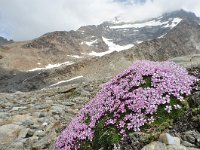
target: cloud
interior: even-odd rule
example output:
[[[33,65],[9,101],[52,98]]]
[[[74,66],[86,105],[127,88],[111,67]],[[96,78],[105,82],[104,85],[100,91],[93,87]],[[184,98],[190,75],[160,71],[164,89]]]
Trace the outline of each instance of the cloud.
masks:
[[[0,3],[0,35],[4,35],[15,40],[26,40],[35,38],[45,33],[53,31],[67,30],[75,30],[84,25],[95,24],[99,24],[106,20],[110,20],[116,16],[120,16],[124,19],[133,21],[146,19],[158,16],[165,12],[176,10],[182,8],[194,12],[200,16],[200,0],[174,0],[173,2],[169,2],[169,0],[142,0],[142,2],[138,0],[56,0],[1,0]]]
[[[124,7],[124,11],[122,11],[123,13],[119,16],[123,16],[121,18],[125,19],[123,20],[134,21],[148,19],[150,18],[159,16],[164,13],[181,9],[194,12],[196,15],[200,16],[200,1],[198,0],[185,0],[187,1],[179,0],[173,0],[173,2],[169,2],[168,0],[143,0],[143,3],[134,3],[135,0],[129,0],[130,3],[131,1],[131,5],[127,5],[127,3],[123,6],[121,7]]]

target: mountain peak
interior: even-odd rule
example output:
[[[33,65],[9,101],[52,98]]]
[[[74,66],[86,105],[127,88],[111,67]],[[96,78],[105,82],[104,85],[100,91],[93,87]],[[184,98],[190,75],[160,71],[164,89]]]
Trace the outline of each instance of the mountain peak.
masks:
[[[165,17],[169,17],[173,18],[178,17],[184,19],[195,20],[199,20],[199,17],[196,16],[195,13],[187,11],[183,9],[179,9],[181,10],[178,10],[166,13],[161,16]]]
[[[183,10],[185,9],[182,9],[173,11],[165,13],[164,13],[160,16],[158,18],[164,18],[162,17],[169,18],[175,18],[188,19],[197,20],[195,21],[199,20],[199,17],[196,16],[195,13],[189,11]],[[124,17],[120,16],[117,16],[115,17],[109,21],[103,23],[116,24],[129,23],[127,22],[133,23],[142,22],[154,19],[155,19],[158,17],[154,18],[150,18],[145,20],[139,20],[133,21],[129,20],[125,20]]]

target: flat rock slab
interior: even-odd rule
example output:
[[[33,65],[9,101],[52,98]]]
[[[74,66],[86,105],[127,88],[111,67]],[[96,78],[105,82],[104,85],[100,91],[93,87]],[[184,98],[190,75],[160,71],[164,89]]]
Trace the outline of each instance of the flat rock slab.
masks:
[[[159,140],[159,141],[169,145],[180,145],[180,139],[178,137],[174,137],[167,133],[164,133],[160,135]]]
[[[20,126],[15,124],[5,124],[7,125],[0,126],[0,144],[4,144],[9,143],[12,141],[17,138],[20,132],[20,131],[24,128]]]
[[[156,141],[154,142],[153,142],[149,144],[142,148],[142,150],[167,150],[167,148],[165,144],[157,141]]]

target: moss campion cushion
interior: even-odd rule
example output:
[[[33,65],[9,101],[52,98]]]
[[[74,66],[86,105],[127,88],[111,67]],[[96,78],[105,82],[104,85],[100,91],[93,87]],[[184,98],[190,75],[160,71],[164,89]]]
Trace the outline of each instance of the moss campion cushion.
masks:
[[[66,129],[64,129],[58,138],[55,147],[56,150],[89,149],[97,149],[101,147],[101,141],[106,139],[107,142],[116,143],[121,139],[126,137],[128,132],[140,131],[141,127],[147,124],[151,124],[157,119],[156,116],[158,110],[161,105],[167,114],[182,108],[182,102],[184,101],[184,97],[190,94],[195,87],[195,83],[198,79],[193,76],[190,76],[186,70],[172,62],[161,62],[143,61],[139,61],[126,70],[115,77],[102,86],[102,89],[97,93],[96,97],[89,102],[71,122]],[[104,135],[105,134],[107,138],[101,139]]]

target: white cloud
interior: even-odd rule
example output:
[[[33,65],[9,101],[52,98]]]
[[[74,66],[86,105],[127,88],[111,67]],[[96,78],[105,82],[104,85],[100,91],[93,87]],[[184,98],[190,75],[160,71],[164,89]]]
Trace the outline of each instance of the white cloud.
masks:
[[[174,11],[175,10],[184,9],[188,11],[191,11],[196,13],[196,15],[200,16],[200,1],[198,0],[185,0],[187,1],[179,0],[174,0],[170,2],[168,1],[170,0],[146,0],[145,3],[139,4],[126,5],[125,4],[123,13],[121,15],[125,20],[129,20],[133,21],[142,20],[154,17],[156,17],[166,12]],[[129,0],[132,1],[134,0]],[[129,15],[126,15],[127,14]]]
[[[94,24],[99,24],[104,21],[109,20],[114,17],[119,15],[123,16],[124,19],[133,20],[133,21],[147,19],[151,17],[155,17],[160,15],[165,12],[175,10],[182,8],[194,12],[200,16],[200,0],[175,0],[171,2],[168,0],[148,0],[144,3],[132,3],[132,5],[128,5],[124,3],[120,3],[113,0],[0,0],[0,35],[8,35],[15,40],[25,40],[34,38],[39,36],[47,32],[59,30],[75,30],[79,27],[83,25]]]

